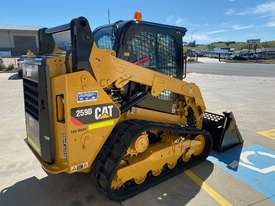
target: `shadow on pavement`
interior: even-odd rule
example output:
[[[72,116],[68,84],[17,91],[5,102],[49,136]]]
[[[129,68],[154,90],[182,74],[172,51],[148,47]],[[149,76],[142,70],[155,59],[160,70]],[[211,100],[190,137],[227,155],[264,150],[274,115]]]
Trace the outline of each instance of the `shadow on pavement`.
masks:
[[[120,205],[109,200],[102,194],[97,191],[95,187],[95,184],[90,176],[86,174],[75,174],[71,175],[65,174],[61,174],[59,175],[50,175],[41,179],[34,177],[29,178],[16,183],[10,187],[3,189],[0,194],[0,205],[7,206],[51,206],[49,205],[56,206],[74,206],[97,205]]]
[[[17,74],[19,73],[14,73],[16,74],[12,74],[8,79],[9,80],[21,80],[22,78]]]
[[[173,206],[181,206],[185,205],[189,202],[200,192],[201,188],[194,183],[189,177],[184,174],[180,174],[172,178],[166,181],[165,181],[158,185],[147,190],[146,191],[123,202],[122,203],[123,206],[137,206],[148,205],[152,206],[156,205]],[[199,170],[199,176],[195,171],[194,173],[198,176],[204,181],[207,179],[212,172],[214,167],[213,163],[207,160],[202,163],[194,168],[194,170]]]
[[[225,152],[220,153],[218,152],[213,152],[212,151],[211,156],[222,162],[226,164],[227,168],[234,171],[237,171],[239,166],[240,156],[242,151],[243,145],[239,145],[230,149]]]
[[[181,174],[162,183],[140,194],[121,203],[114,202],[107,199],[105,195],[97,191],[93,180],[88,174],[72,174],[74,175],[63,174],[59,175],[50,175],[41,179],[33,177],[20,181],[9,187],[4,189],[0,193],[0,205],[8,206],[12,206],[16,205],[21,206],[46,206],[50,205],[61,206],[79,206],[94,205],[98,206],[103,205],[139,205],[137,206],[146,205],[186,205],[201,189],[196,185],[186,175]],[[202,172],[200,173],[200,177],[203,181],[210,175],[213,169],[213,163],[206,161],[198,166]]]

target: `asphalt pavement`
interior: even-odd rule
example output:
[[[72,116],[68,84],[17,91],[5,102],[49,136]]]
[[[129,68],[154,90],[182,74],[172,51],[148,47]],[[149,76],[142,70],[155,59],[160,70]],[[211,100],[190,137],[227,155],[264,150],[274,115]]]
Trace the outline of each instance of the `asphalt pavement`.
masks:
[[[245,76],[266,77],[275,77],[275,64],[260,64],[232,63],[195,63],[193,64],[188,64],[187,67],[187,72],[190,73],[195,72],[193,73],[209,74],[226,75]]]

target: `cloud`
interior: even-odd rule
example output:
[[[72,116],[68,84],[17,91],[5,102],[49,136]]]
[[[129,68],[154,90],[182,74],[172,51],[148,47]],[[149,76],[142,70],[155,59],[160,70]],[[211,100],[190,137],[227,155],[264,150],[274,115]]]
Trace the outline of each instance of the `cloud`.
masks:
[[[184,20],[182,17],[177,17],[173,15],[171,15],[167,17],[164,22],[166,23],[164,24],[167,24],[179,26],[184,26],[184,24],[186,24],[185,18]]]
[[[193,23],[182,17],[180,16],[171,15],[167,16],[164,20],[164,23],[170,25],[181,26],[181,27],[183,26],[188,28],[189,29],[193,28],[192,29],[196,28],[197,29],[201,29],[203,27],[208,27],[211,25],[207,22],[205,22]]]
[[[228,8],[225,12],[225,15],[230,15],[228,16],[233,15],[235,14],[235,10],[231,8],[229,10]]]
[[[260,15],[261,18],[269,18],[269,19],[265,25],[265,26],[269,27],[273,27],[275,19],[275,0],[271,0],[273,1],[268,1],[257,5],[253,8],[248,9],[243,11],[236,11],[236,10],[231,8],[226,10],[225,13],[225,15],[233,16],[233,15],[237,16],[252,15]],[[238,30],[237,28],[236,30]]]
[[[205,41],[209,40],[209,36],[205,34],[193,34],[192,37],[194,40],[199,41]]]
[[[183,26],[184,20],[183,18],[179,17],[175,20],[175,25],[178,26]]]
[[[265,26],[270,27],[275,27],[275,19],[273,20],[272,20],[266,23]]]
[[[269,1],[271,2],[266,2],[258,5],[254,8],[253,13],[258,14],[270,14],[271,16],[275,16],[275,1]]]
[[[269,27],[275,27],[275,1],[270,1],[258,5],[254,8],[253,13],[256,14],[257,14],[262,16],[260,17],[269,18],[267,22],[264,26]]]
[[[184,26],[185,20],[181,17],[177,17],[173,15],[168,16],[165,20],[165,24],[167,24],[179,26]]]
[[[217,34],[233,31],[237,31],[249,29],[256,27],[253,25],[243,25],[235,24],[231,26],[228,25],[228,23],[224,23],[224,25],[227,25],[225,29],[214,30],[212,31],[205,32],[205,34],[197,34],[192,36],[195,41],[196,39],[196,38],[203,41],[208,41],[209,43],[211,39],[212,43],[214,41],[219,41],[222,39],[218,37],[222,37]],[[219,36],[215,36],[215,38],[212,37],[212,35],[217,35]],[[274,23],[275,25],[275,22],[273,22]],[[270,26],[272,26],[271,24]]]
[[[242,16],[247,14],[249,12],[245,11],[238,11],[238,13],[235,9],[229,8],[231,9],[227,9],[224,14],[230,16],[236,15],[237,16]]]
[[[187,41],[194,41],[194,40],[201,43],[211,42],[211,39],[208,37],[210,36],[204,33],[190,33],[188,34],[185,36],[184,35],[184,40]]]
[[[223,33],[227,31],[228,30],[222,29],[218,30],[216,30],[207,32],[207,34],[212,35],[210,34],[214,34]]]
[[[202,44],[213,42],[215,42],[225,40],[219,36],[218,37],[209,35],[208,34],[207,32],[203,33],[198,33],[190,34],[190,33],[186,35],[183,39],[188,42],[190,41],[194,41],[194,39],[197,43]]]
[[[254,8],[252,8],[242,11],[237,11],[234,9],[230,8],[225,11],[225,14],[228,15],[249,15],[258,14],[268,16],[275,16],[275,0],[271,1],[270,1],[256,5]]]
[[[231,28],[234,30],[244,30],[254,28],[254,25],[241,25],[235,24],[234,26],[233,24]]]
[[[253,25],[245,25],[233,24],[235,25],[225,27],[227,28],[226,29],[222,29],[216,30],[205,32],[205,34],[196,34],[192,36],[195,41],[197,37],[198,41],[199,40],[211,42],[215,41],[219,41],[221,40],[220,36],[218,34],[226,32],[235,31],[250,29],[256,27]],[[210,35],[218,35],[214,38]],[[225,24],[227,25],[227,23]]]
[[[256,7],[252,8],[242,11],[236,11],[236,9],[234,9],[230,8],[225,11],[225,15],[249,15],[258,14],[271,16],[275,16],[275,0],[271,1],[256,5]]]
[[[225,27],[232,25],[233,24],[232,21],[225,21],[227,22],[222,22],[217,26],[224,27],[227,26]]]
[[[233,31],[238,31],[243,30],[250,29],[255,27],[256,26],[251,24],[249,25],[243,25],[235,24],[230,26],[226,23],[224,24],[228,25],[225,29],[221,29],[209,31],[204,33],[195,33],[192,35],[190,35],[190,34],[185,37],[186,40],[194,40],[205,43],[209,42],[220,41],[222,40],[220,35],[218,34]],[[273,22],[274,23],[275,25],[275,22]],[[270,26],[272,26],[271,24]]]
[[[235,15],[240,16],[242,16],[247,15],[247,11],[242,11],[240,12],[236,12]]]

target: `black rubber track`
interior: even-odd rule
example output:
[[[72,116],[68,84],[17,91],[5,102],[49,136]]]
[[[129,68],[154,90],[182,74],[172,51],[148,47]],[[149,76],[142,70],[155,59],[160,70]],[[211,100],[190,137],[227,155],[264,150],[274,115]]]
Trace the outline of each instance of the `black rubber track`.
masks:
[[[92,171],[96,179],[98,189],[106,194],[111,199],[117,201],[121,201],[133,196],[171,177],[183,172],[184,170],[194,166],[205,160],[211,151],[213,143],[211,135],[207,132],[194,128],[186,127],[182,127],[178,125],[167,124],[137,120],[128,120],[116,126],[108,139],[102,148],[93,165]],[[175,167],[175,168],[171,170],[166,166],[165,167],[159,176],[154,176],[149,172],[145,181],[141,184],[135,184],[134,181],[127,181],[124,186],[119,189],[115,190],[111,188],[111,184],[118,165],[126,153],[128,148],[135,139],[144,131],[155,129],[162,131],[169,131],[183,135],[190,135],[194,137],[200,134],[204,135],[206,140],[204,152],[198,156],[192,156],[189,162],[185,163],[180,159]]]

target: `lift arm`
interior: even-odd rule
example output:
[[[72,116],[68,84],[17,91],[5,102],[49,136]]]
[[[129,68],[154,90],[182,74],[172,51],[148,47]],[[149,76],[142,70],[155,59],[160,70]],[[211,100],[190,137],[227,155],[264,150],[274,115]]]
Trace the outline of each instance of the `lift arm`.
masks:
[[[185,81],[173,78],[166,75],[134,64],[123,60],[116,57],[115,53],[111,51],[103,49],[97,48],[96,44],[93,44],[93,46],[89,61],[92,67],[93,73],[98,82],[100,86],[104,88],[109,86],[114,83],[116,87],[121,88],[131,81],[152,87],[151,92],[152,96],[157,96],[165,90],[171,91],[177,94],[193,98],[195,99],[196,105],[200,107],[203,113],[205,110],[205,105],[199,88],[193,83],[189,83]]]

